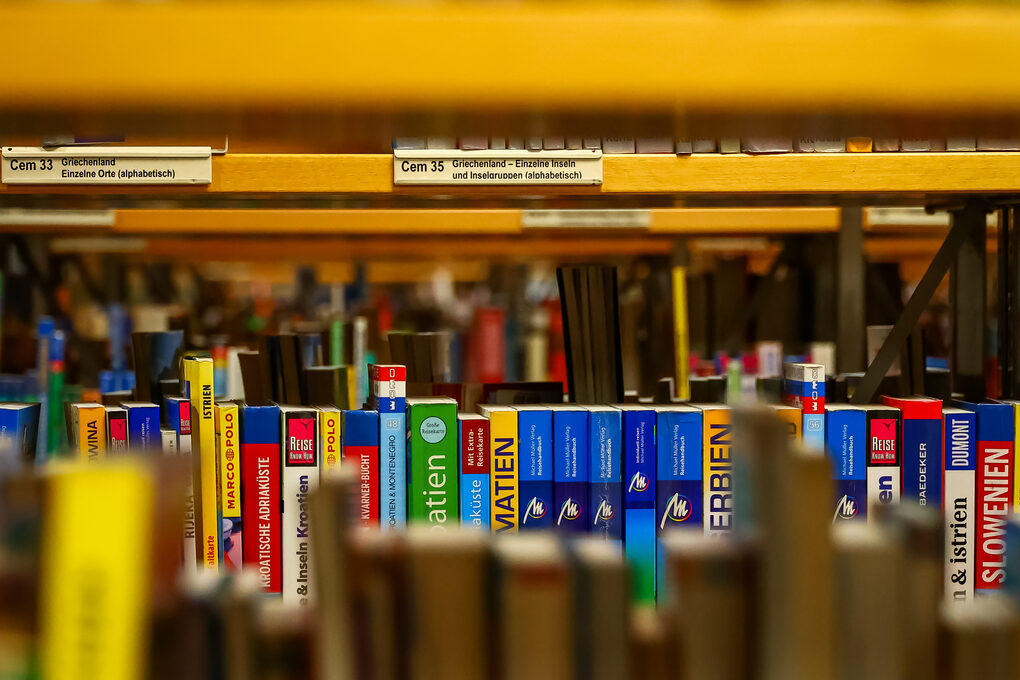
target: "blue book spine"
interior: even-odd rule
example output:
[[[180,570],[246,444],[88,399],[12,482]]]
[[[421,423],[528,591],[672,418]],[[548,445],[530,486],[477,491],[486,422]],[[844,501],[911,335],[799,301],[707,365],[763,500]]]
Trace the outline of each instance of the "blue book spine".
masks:
[[[589,463],[590,491],[589,500],[590,512],[589,523],[594,534],[609,539],[623,539],[622,500],[621,440],[622,420],[620,411],[613,409],[592,409],[589,418]]]
[[[0,460],[8,455],[13,459],[21,454],[20,446],[21,448],[18,423],[18,413],[16,410],[7,408],[0,408]]]
[[[702,527],[703,486],[702,475],[702,412],[661,411],[657,414],[656,433],[656,510],[658,518],[656,529],[660,541],[666,530],[676,527]],[[665,554],[660,545],[657,551],[658,574],[664,574]],[[666,580],[658,579],[658,593],[662,593]]]
[[[834,477],[836,481],[836,499],[833,520],[867,519],[867,468],[866,464],[868,447],[866,415],[865,410],[849,409],[840,409],[828,411],[828,452],[834,463]]]
[[[804,414],[802,417],[802,438],[804,446],[809,449],[814,449],[820,451],[824,450],[826,441],[825,414]]]
[[[554,521],[552,509],[553,503],[553,478],[551,466],[552,420],[552,412],[548,409],[521,409],[518,414],[518,431],[519,435],[518,454],[519,486],[519,527],[521,531],[552,528]]]
[[[464,415],[458,417],[458,478],[460,493],[460,516],[462,526],[486,529],[490,528],[490,516],[491,510],[490,497],[489,424],[487,418]]]
[[[165,397],[165,407],[168,426],[180,435],[180,403],[183,397]]]
[[[155,405],[128,405],[124,407],[127,413],[128,435],[129,448],[134,451],[157,452],[161,450],[160,419],[159,407]]]
[[[921,504],[941,508],[942,496],[941,480],[942,470],[941,454],[942,450],[942,418],[911,418],[904,412],[903,427],[903,497],[915,500]]]
[[[379,464],[381,486],[380,499],[380,525],[382,529],[395,529],[405,527],[407,518],[406,473],[406,414],[402,412],[380,413],[379,418],[380,433]]]
[[[623,479],[627,481],[624,496],[624,532],[625,554],[632,568],[633,591],[638,601],[653,601],[655,597],[656,565],[656,512],[655,508],[656,488],[656,443],[655,439],[656,415],[653,410],[622,410]]]
[[[588,500],[589,494],[588,471],[588,423],[589,415],[587,411],[566,409],[553,411],[553,468],[555,525],[562,531],[570,533],[585,533],[588,529]]]

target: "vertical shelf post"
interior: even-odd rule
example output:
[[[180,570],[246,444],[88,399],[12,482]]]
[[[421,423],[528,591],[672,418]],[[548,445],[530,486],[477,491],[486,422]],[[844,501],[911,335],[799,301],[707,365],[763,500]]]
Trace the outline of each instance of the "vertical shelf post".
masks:
[[[984,354],[986,319],[986,208],[981,201],[970,200],[964,207],[950,211],[953,228],[960,224],[967,233],[953,261],[949,278],[952,333],[952,343],[950,355],[951,391],[961,393],[967,401],[981,402],[985,399]]]
[[[837,353],[836,359],[838,371],[842,373],[863,371],[865,367],[865,287],[863,237],[863,208],[859,205],[847,205],[841,208],[841,222],[837,237],[836,267],[837,271],[837,304],[835,310],[836,321]]]

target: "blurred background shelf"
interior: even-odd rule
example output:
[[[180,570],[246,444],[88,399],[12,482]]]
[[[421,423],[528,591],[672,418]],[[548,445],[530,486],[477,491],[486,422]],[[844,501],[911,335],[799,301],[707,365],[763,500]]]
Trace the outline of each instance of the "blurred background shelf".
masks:
[[[987,194],[1020,193],[1020,152],[966,152],[958,153],[823,153],[770,155],[714,154],[687,156],[661,155],[605,155],[603,186],[466,186],[394,187],[391,154],[230,154],[213,157],[212,182],[209,186],[144,187],[58,185],[54,186],[0,185],[0,195],[33,194],[67,194],[147,196],[184,196],[385,195],[413,197],[536,198],[548,196],[689,196],[730,197],[739,202],[750,196],[821,196],[836,205],[839,196],[860,195],[907,197],[922,203],[924,197],[951,194]]]
[[[4,6],[5,54],[25,56],[22,66],[5,72],[2,126],[8,130],[54,130],[57,122],[119,123],[121,129],[162,121],[176,130],[231,129],[324,140],[370,136],[370,131],[415,134],[409,127],[430,127],[438,113],[453,124],[473,121],[482,133],[504,122],[545,115],[547,125],[568,120],[577,124],[615,117],[614,126],[674,131],[677,120],[712,126],[744,117],[780,125],[825,114],[832,129],[870,121],[1006,121],[1020,110],[1020,73],[1015,68],[1014,40],[1020,27],[1020,8],[1007,3],[631,3],[291,3],[245,2],[221,3],[15,3]],[[46,39],[55,26],[73,26],[79,39]],[[292,125],[315,115],[337,116],[331,125]],[[173,36],[173,48],[159,47],[166,36]],[[44,118],[14,114],[44,111]]]

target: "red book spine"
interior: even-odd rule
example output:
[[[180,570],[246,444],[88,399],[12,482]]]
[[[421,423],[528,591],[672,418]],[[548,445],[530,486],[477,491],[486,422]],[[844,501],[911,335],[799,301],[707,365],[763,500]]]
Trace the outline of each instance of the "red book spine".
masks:
[[[245,407],[243,411],[240,450],[242,486],[242,524],[245,528],[245,539],[242,545],[242,558],[245,568],[257,572],[263,592],[280,593],[282,588],[282,547],[281,524],[282,490],[279,427],[279,410],[273,406],[260,407]],[[264,409],[266,413],[253,413]]]
[[[356,512],[360,526],[379,527],[379,414],[371,411],[345,411],[344,416],[343,441],[343,467],[357,471],[358,487],[356,497],[357,507]]]
[[[497,308],[484,308],[476,311],[475,356],[477,363],[478,382],[485,383],[499,383],[505,381],[505,339],[506,327],[504,310]]]
[[[461,440],[463,442],[461,456],[461,474],[489,474],[488,444],[489,440],[489,421],[484,419],[461,420],[462,427]]]
[[[1013,442],[984,441],[980,439],[977,443],[977,473],[976,552],[977,578],[975,585],[977,590],[998,590],[1005,580],[1006,523],[1009,517],[1013,493]]]

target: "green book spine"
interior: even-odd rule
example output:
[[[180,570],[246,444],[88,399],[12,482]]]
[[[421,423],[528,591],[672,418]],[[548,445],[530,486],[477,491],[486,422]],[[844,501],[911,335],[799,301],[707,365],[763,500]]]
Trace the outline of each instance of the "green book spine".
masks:
[[[331,365],[343,365],[343,321],[339,319],[332,321],[330,328],[330,361]]]
[[[410,464],[410,476],[408,493],[409,523],[425,523],[437,526],[457,526],[459,522],[459,508],[457,462],[457,406],[455,400],[431,399],[419,401],[408,399],[407,408],[408,448]]]

